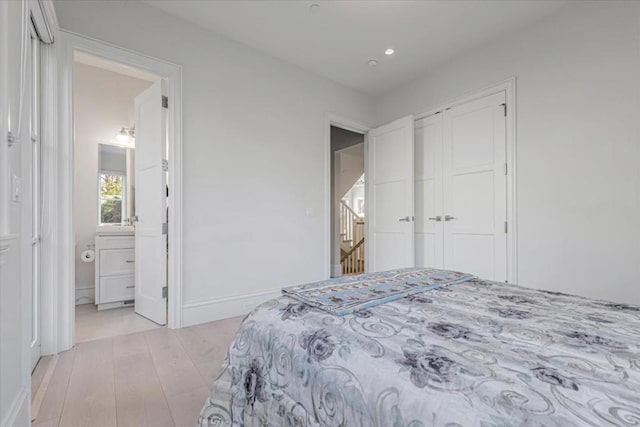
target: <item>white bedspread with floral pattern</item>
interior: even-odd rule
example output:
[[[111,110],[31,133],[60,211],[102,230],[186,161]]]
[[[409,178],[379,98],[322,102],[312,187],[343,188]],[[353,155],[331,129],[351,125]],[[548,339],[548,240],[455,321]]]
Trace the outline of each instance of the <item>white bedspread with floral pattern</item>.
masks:
[[[437,289],[340,317],[323,312],[284,296],[261,305],[245,318],[230,348],[222,370],[201,413],[199,425],[204,426],[518,426],[635,426],[640,425],[640,307],[587,299],[480,280],[474,280]]]

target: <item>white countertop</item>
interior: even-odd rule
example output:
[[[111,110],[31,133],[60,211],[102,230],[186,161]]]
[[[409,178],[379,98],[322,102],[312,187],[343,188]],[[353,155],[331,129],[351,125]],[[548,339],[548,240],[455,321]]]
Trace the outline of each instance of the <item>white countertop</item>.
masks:
[[[132,226],[103,225],[96,228],[96,236],[117,235],[134,235],[134,227]]]

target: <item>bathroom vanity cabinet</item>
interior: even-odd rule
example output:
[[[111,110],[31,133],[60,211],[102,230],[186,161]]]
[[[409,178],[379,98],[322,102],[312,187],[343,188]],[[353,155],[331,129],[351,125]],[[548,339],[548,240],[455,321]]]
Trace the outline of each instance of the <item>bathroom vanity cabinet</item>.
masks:
[[[134,304],[135,292],[135,282],[134,278],[135,262],[134,237],[133,230],[100,231],[96,231],[95,247],[96,254],[95,277],[95,300],[99,310],[120,307]]]

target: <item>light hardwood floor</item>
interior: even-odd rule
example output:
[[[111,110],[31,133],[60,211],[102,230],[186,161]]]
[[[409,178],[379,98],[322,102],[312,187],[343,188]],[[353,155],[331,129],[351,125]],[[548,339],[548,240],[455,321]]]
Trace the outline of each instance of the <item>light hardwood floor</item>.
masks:
[[[212,383],[220,368],[227,350],[243,318],[238,317],[176,330],[163,328],[80,343],[72,349],[59,355],[36,419],[33,426],[137,426],[194,426]],[[52,361],[52,355],[41,359],[32,377],[32,388],[35,395],[49,365]]]
[[[163,327],[135,313],[133,307],[125,307],[98,311],[95,304],[83,304],[76,306],[75,323],[75,333],[76,343],[102,338],[112,337],[137,332],[145,331]]]

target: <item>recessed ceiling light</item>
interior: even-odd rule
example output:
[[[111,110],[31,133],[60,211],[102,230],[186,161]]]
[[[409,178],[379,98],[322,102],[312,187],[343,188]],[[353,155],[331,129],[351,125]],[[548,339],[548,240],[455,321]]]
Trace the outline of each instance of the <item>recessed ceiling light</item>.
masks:
[[[394,50],[393,48],[389,48],[385,50],[385,54],[388,55],[393,55],[395,51]]]
[[[315,13],[319,12],[320,8],[320,5],[315,3],[313,4],[311,4],[309,8],[310,13],[314,14]]]
[[[374,67],[378,65],[378,61],[375,59],[369,59],[371,60],[367,60],[369,61],[367,62],[369,66]]]

